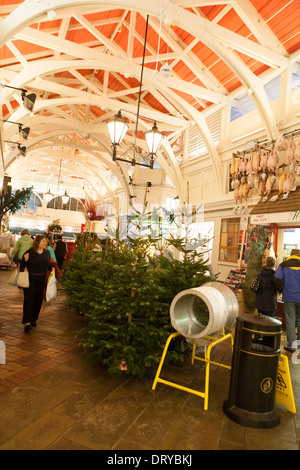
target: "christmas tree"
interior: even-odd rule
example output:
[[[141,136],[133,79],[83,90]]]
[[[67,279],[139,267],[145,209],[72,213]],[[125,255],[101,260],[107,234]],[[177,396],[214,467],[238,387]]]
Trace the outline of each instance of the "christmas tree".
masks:
[[[74,259],[69,262],[62,279],[63,286],[69,295],[71,304],[79,311],[83,311],[88,320],[88,324],[80,333],[81,339],[80,344],[86,359],[99,361],[107,366],[110,372],[143,376],[147,365],[157,366],[160,360],[163,346],[173,329],[170,322],[169,308],[174,296],[182,290],[202,284],[211,279],[206,275],[207,265],[195,249],[195,245],[187,243],[187,239],[168,239],[167,244],[174,246],[182,255],[182,259],[167,258],[162,255],[153,256],[154,248],[161,245],[161,241],[144,235],[123,240],[107,238],[102,244],[102,252],[93,252],[94,245],[92,239],[78,244],[78,248],[74,253]],[[183,360],[181,351],[169,351],[166,360]]]
[[[169,313],[165,306],[159,302],[161,288],[158,284],[153,270],[147,260],[147,252],[152,240],[144,239],[138,239],[129,241],[108,240],[97,261],[95,254],[87,255],[85,249],[77,252],[70,264],[71,274],[64,274],[63,284],[68,292],[76,285],[75,294],[71,292],[71,302],[77,308],[84,309],[85,313],[89,320],[88,326],[80,332],[83,337],[80,343],[87,359],[95,359],[106,365],[109,371],[115,373],[125,373],[143,376],[147,365],[158,365],[161,354],[161,347],[170,333]],[[86,266],[83,271],[80,267],[80,255]],[[178,359],[177,353],[171,353],[172,359]],[[72,288],[69,282],[73,282]]]

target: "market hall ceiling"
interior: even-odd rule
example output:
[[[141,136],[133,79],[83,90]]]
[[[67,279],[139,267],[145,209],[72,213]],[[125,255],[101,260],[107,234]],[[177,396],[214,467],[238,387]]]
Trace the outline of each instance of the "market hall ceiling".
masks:
[[[70,148],[69,157],[77,161],[74,176],[84,175],[87,159],[80,159],[80,152],[88,154],[90,182],[97,176],[107,185],[107,172],[113,172],[128,195],[128,167],[112,161],[112,151],[106,123],[121,109],[130,126],[120,150],[124,152],[133,146],[146,22],[147,15],[149,19],[137,144],[143,152],[147,150],[143,132],[152,128],[154,119],[165,136],[157,161],[171,179],[178,194],[184,198],[185,188],[178,160],[183,144],[182,136],[186,129],[196,127],[212,160],[218,184],[221,188],[222,163],[207,121],[208,116],[219,110],[227,117],[237,92],[244,91],[250,96],[261,117],[268,138],[275,139],[279,132],[264,86],[267,81],[283,74],[291,75],[300,62],[299,46],[300,0],[233,0],[229,1],[193,0],[152,0],[148,2],[137,0],[102,1],[50,0],[2,0],[0,8],[0,82],[8,85],[29,90],[37,95],[33,114],[25,110],[17,90],[1,87],[2,107],[2,120],[22,123],[31,128],[30,137],[26,142],[27,156],[19,159],[18,150],[9,150],[3,141],[17,140],[15,124],[0,122],[6,171],[13,167],[15,172],[30,172],[30,161],[37,161],[41,149],[56,155],[57,160],[52,168],[41,160],[36,167],[39,173],[58,172],[59,149]],[[161,69],[166,63],[171,70],[171,75],[161,73]]]

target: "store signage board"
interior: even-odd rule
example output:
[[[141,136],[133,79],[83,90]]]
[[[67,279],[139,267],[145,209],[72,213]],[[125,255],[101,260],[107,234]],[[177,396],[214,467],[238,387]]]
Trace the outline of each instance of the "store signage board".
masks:
[[[264,225],[269,223],[269,214],[253,214],[255,215],[251,215],[251,219],[250,223],[256,225],[254,224],[260,225]]]
[[[292,210],[294,211],[280,212],[269,213],[261,214],[255,214],[251,215],[251,218],[250,223],[255,225],[267,225],[273,223],[292,223],[297,224],[295,223],[300,223],[300,210]]]

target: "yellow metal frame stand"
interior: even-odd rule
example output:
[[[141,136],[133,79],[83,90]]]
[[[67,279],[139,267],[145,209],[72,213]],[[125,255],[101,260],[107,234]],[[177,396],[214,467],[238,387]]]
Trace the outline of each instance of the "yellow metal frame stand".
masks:
[[[204,410],[208,410],[209,382],[210,364],[216,365],[224,368],[231,369],[231,366],[226,365],[212,361],[211,361],[210,357],[212,349],[218,344],[229,339],[231,340],[231,350],[233,350],[233,344],[234,342],[233,337],[230,333],[226,335],[223,328],[223,333],[221,337],[218,338],[210,336],[206,336],[205,339],[209,339],[213,341],[209,345],[205,351],[204,359],[195,355],[196,347],[196,339],[194,340],[192,354],[192,358],[191,362],[193,366],[195,360],[199,360],[205,362],[206,366],[205,377],[205,388],[204,393],[160,378],[160,375],[167,352],[171,341],[181,333],[177,332],[170,335],[166,343],[156,375],[152,387],[154,391],[158,382],[196,395],[204,398]]]

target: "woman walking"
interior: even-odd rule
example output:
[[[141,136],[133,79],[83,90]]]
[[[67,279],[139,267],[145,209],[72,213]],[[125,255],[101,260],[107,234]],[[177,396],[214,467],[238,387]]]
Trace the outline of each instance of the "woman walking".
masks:
[[[255,307],[258,311],[260,313],[267,316],[274,317],[276,309],[277,303],[277,292],[276,285],[274,280],[275,274],[275,259],[272,257],[267,257],[265,266],[263,267],[258,275],[259,281],[259,288],[256,294]]]
[[[44,235],[37,235],[34,240],[32,248],[31,248],[24,253],[20,266],[20,271],[22,272],[27,268],[29,275],[29,288],[24,288],[23,318],[21,322],[25,325],[23,330],[27,333],[34,325],[35,327],[38,319],[42,304],[46,279],[49,270],[56,265],[51,259],[49,251],[47,250],[48,244],[48,238]]]

